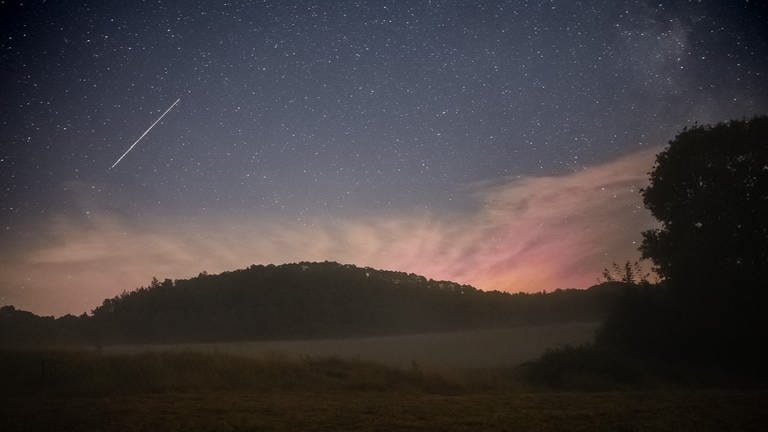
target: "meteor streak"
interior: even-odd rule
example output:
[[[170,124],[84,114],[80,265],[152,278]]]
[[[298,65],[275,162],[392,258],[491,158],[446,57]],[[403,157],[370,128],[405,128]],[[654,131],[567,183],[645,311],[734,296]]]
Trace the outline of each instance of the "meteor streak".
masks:
[[[179,98],[145,131],[125,152],[110,168],[110,170],[114,168],[137,144],[173,107],[181,100]]]

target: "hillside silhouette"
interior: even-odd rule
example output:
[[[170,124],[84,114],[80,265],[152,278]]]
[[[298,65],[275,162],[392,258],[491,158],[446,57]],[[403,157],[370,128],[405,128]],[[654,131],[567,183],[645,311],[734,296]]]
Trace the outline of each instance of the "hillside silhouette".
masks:
[[[0,344],[7,346],[42,345],[96,345],[122,343],[152,343],[334,338],[509,327],[574,322],[602,321],[623,284],[614,282],[602,284],[586,290],[568,289],[545,293],[510,293],[481,291],[470,286],[446,281],[437,281],[413,274],[364,268],[332,262],[313,263],[304,262],[283,265],[254,265],[245,269],[213,275],[203,273],[190,279],[153,281],[150,285],[106,300],[89,314],[56,318],[39,316],[7,306],[0,309]]]

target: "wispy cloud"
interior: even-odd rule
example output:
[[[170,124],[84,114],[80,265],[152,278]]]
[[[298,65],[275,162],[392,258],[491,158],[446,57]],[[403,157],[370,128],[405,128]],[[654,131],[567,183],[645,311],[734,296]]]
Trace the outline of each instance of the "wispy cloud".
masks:
[[[472,185],[465,191],[475,197],[478,208],[464,216],[417,213],[314,222],[310,227],[296,223],[221,216],[205,222],[153,219],[139,225],[127,223],[123,218],[100,211],[86,221],[59,216],[40,226],[36,243],[6,250],[0,258],[4,270],[0,277],[0,300],[42,313],[79,313],[93,308],[104,298],[145,284],[152,276],[178,278],[194,275],[201,271],[216,272],[244,267],[250,264],[329,260],[417,273],[433,278],[455,280],[482,288],[512,291],[536,291],[564,287],[585,287],[594,283],[601,269],[611,262],[636,258],[640,232],[653,226],[653,219],[642,207],[639,193],[658,148],[630,155],[563,176],[517,178],[491,184]]]

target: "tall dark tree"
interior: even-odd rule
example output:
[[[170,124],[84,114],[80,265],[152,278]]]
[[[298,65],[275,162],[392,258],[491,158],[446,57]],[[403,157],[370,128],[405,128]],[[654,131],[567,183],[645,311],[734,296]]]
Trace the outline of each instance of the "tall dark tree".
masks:
[[[765,283],[765,273],[768,268],[768,117],[760,117],[747,121],[733,121],[712,126],[698,126],[682,131],[658,157],[650,175],[650,185],[642,191],[645,205],[662,224],[660,229],[643,232],[642,255],[653,261],[660,276],[668,280],[678,289],[692,290],[703,295],[703,290],[714,288],[718,297],[727,286],[757,288],[756,284]]]
[[[598,340],[605,345],[663,360],[677,360],[689,365],[702,365],[708,370],[747,372],[751,376],[760,371],[765,360],[760,342],[768,336],[766,316],[768,256],[768,117],[760,117],[747,121],[733,121],[712,126],[697,126],[682,131],[657,158],[650,174],[650,185],[642,191],[645,205],[661,223],[661,228],[644,232],[644,240],[640,249],[644,257],[651,259],[662,281],[660,286],[631,292],[619,303],[604,325]]]
[[[763,345],[768,336],[768,165],[768,117],[759,117],[746,121],[733,121],[712,126],[696,126],[682,130],[658,156],[650,174],[650,185],[642,190],[644,204],[660,222],[660,228],[643,232],[642,256],[651,260],[660,279],[658,283],[637,283],[631,263],[604,270],[604,278],[628,281],[598,333],[595,345],[578,350],[560,350],[528,366],[529,379],[555,384],[585,377],[627,384],[665,380],[683,383],[706,383],[710,385],[765,385],[768,381],[768,360]]]

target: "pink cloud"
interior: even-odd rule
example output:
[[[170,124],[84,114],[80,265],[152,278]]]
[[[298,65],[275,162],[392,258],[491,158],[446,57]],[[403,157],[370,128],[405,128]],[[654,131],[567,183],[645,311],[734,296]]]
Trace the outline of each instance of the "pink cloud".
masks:
[[[0,253],[0,264],[5,270],[0,276],[0,301],[45,314],[80,313],[91,309],[105,298],[146,284],[151,277],[185,278],[205,270],[211,273],[245,267],[251,264],[331,260],[360,265],[418,273],[433,278],[469,283],[479,288],[512,291],[535,291],[566,287],[586,287],[594,283],[602,268],[614,261],[636,260],[640,232],[655,225],[653,219],[643,207],[639,193],[658,149],[652,149],[561,176],[515,178],[491,184],[474,184],[465,191],[476,199],[477,208],[465,216],[415,213],[330,221],[316,220],[309,226],[288,222],[255,220],[222,216],[205,222],[150,220],[138,227],[108,213],[100,212],[86,221],[74,221],[61,215],[40,227],[38,246],[19,247]]]

